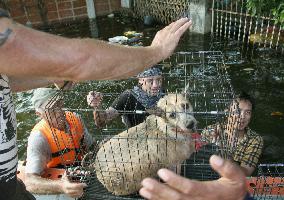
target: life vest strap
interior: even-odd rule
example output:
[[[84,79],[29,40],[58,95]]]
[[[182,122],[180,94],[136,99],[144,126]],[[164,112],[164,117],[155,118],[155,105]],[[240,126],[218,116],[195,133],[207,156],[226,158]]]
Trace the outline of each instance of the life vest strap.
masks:
[[[71,148],[65,148],[62,150],[58,151],[51,154],[51,157],[54,158],[59,157],[65,154],[70,152],[71,151],[75,150],[76,154],[77,155],[81,153],[82,151],[82,150],[78,148],[72,149],[74,148],[69,149]]]

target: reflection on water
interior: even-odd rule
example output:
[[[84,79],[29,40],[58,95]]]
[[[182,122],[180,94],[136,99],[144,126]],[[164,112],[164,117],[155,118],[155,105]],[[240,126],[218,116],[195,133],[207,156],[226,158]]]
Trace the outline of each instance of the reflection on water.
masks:
[[[284,140],[284,117],[271,115],[272,112],[284,112],[284,58],[278,53],[273,50],[265,48],[250,48],[241,46],[238,41],[220,39],[216,38],[212,39],[210,35],[202,35],[186,33],[176,51],[221,50],[224,54],[226,67],[231,78],[233,86],[236,91],[244,90],[254,95],[256,99],[256,108],[251,127],[265,138],[265,144],[264,155],[262,159],[262,163],[273,162],[284,162],[284,147],[282,144]],[[145,45],[149,45],[156,32],[160,28],[159,24],[154,27],[144,27],[143,23],[129,18],[116,17],[112,18],[100,18],[95,21],[90,21],[86,20],[77,23],[61,24],[46,28],[43,30],[56,34],[72,38],[77,37],[91,37],[106,40],[111,37],[121,35],[126,31],[132,31],[143,32],[144,36],[142,43]],[[31,92],[15,94],[15,98],[18,124],[19,153],[21,158],[25,150],[25,146],[29,133],[36,121],[36,117],[30,103]],[[136,82],[132,79],[122,81],[115,81],[93,82],[87,83],[87,86],[95,90],[107,93],[120,93],[126,88],[131,88]],[[176,70],[171,73],[175,76],[183,73],[182,69]],[[79,84],[76,88],[80,91],[80,87],[85,87]],[[193,73],[199,74],[198,70]],[[86,97],[82,97],[83,102]]]

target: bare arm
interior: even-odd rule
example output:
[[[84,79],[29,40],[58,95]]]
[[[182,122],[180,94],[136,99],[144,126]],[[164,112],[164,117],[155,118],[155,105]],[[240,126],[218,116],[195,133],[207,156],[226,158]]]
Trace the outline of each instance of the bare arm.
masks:
[[[6,40],[0,44],[0,69],[1,73],[11,76],[11,75],[19,77],[23,76],[28,77],[47,77],[51,79],[76,80],[86,80],[120,79],[135,75],[146,68],[151,66],[170,56],[176,47],[181,36],[189,27],[192,23],[186,18],[181,19],[171,24],[158,32],[153,41],[151,46],[145,47],[127,47],[108,44],[104,42],[92,39],[69,39],[30,29],[16,23],[6,18],[0,18],[0,33],[3,33],[10,28],[11,32]]]
[[[31,78],[23,78],[11,76],[10,75],[9,80],[10,86],[12,91],[15,92],[25,91],[36,88],[40,87],[44,87],[56,83],[54,82],[59,82],[58,80],[54,81],[56,80],[41,79]]]
[[[27,190],[33,193],[40,194],[56,194],[63,193],[61,186],[62,185],[62,181],[60,180],[52,180],[43,178],[36,174],[27,173],[25,177],[25,183]]]
[[[30,174],[26,174],[25,181],[25,183],[27,190],[33,193],[38,194],[57,194],[64,193],[73,198],[81,197],[83,193],[83,188],[85,188],[87,184],[81,183],[72,183],[68,180],[66,176],[63,176],[63,178],[59,180],[52,180],[43,178],[36,174],[34,174],[28,173]]]
[[[73,82],[69,81],[53,80],[45,79],[29,78],[16,77],[10,76],[9,79],[9,83],[11,88],[13,92],[18,92],[25,91],[41,87],[45,87],[54,84],[57,89],[60,89],[67,90],[73,87],[76,84]]]

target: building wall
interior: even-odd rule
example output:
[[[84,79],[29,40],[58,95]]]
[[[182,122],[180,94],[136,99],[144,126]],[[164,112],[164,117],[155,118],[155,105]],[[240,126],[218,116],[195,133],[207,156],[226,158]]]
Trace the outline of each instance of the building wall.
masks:
[[[4,0],[0,2],[0,7],[1,7],[9,11],[14,20],[18,22],[23,24],[30,23],[34,25],[48,24],[53,22],[66,21],[74,20],[83,18],[87,18],[87,13],[86,0]],[[105,15],[118,10],[121,8],[121,0],[94,0],[95,8],[97,16]]]

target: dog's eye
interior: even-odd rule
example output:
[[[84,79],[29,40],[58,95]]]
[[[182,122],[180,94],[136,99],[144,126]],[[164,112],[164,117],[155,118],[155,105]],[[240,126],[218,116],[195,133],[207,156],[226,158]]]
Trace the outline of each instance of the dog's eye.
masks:
[[[176,112],[175,114],[174,112],[170,114],[169,117],[174,119],[175,117],[176,119]]]
[[[187,110],[188,108],[189,110],[189,106],[190,107],[188,103],[185,104]]]
[[[184,110],[189,109],[189,104],[187,103],[185,104],[181,104],[181,106],[183,109]]]

